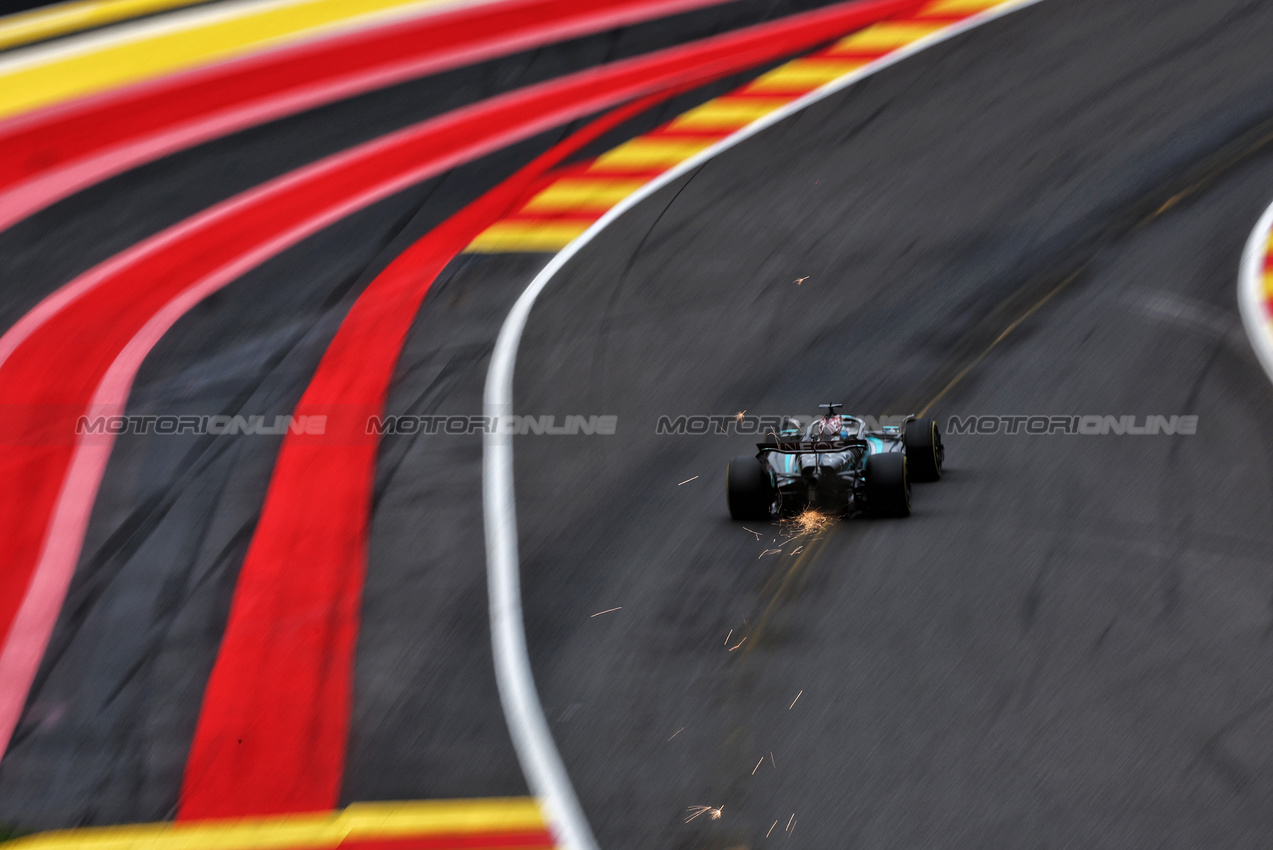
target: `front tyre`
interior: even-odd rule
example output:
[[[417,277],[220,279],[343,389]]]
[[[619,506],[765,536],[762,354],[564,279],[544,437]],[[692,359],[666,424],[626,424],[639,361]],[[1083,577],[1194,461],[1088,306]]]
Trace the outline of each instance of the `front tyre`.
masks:
[[[735,456],[729,463],[727,470],[727,500],[730,513],[733,520],[766,521],[774,519],[776,515],[776,496],[766,471],[756,456]]]
[[[939,428],[935,419],[923,418],[908,421],[905,426],[904,439],[905,452],[908,459],[909,473],[913,481],[924,482],[936,481],[941,478],[944,459],[944,449]]]
[[[865,490],[868,514],[872,517],[905,517],[910,515],[910,485],[907,458],[902,451],[868,455],[865,464]]]

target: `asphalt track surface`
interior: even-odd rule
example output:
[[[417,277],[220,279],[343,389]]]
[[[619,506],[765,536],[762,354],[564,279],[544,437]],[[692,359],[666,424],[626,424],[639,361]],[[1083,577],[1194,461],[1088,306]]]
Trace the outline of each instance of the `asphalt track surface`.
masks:
[[[567,266],[533,311],[517,364],[518,412],[618,414],[619,437],[524,437],[516,444],[523,580],[530,649],[543,702],[580,797],[603,847],[734,847],[776,842],[809,846],[1268,846],[1273,582],[1264,566],[1270,544],[1270,457],[1263,431],[1273,394],[1242,334],[1233,293],[1241,244],[1273,192],[1273,154],[1252,146],[1273,111],[1273,12],[1257,2],[1048,1],[909,60],[767,131],[657,194],[617,222]],[[270,437],[212,446],[133,438],[117,443],[69,599],[19,733],[0,768],[0,818],[34,826],[161,818],[170,811],[201,688],[271,465]],[[525,793],[496,699],[488,646],[479,481],[480,437],[387,438],[380,454],[346,800]],[[801,556],[758,556],[767,547],[725,516],[724,461],[749,449],[746,437],[655,437],[659,414],[805,413],[829,399],[866,413],[916,410],[974,362],[936,410],[949,414],[1198,414],[1197,437],[950,436],[947,479],[918,488],[910,520],[839,525]],[[530,154],[518,151],[384,202],[290,251],[201,305],[153,352],[136,384],[130,412],[288,412],[352,296],[409,239]],[[6,323],[75,272],[217,198],[327,151],[300,118],[165,161],[64,202],[6,234]],[[389,413],[478,413],[489,350],[507,309],[545,257],[462,257],[433,286],[398,367]],[[693,804],[724,806],[721,819],[682,820]],[[1012,333],[978,361],[995,336],[1029,312]],[[361,112],[338,122],[361,132]]]
[[[197,440],[119,442],[107,472],[74,581],[24,715],[0,771],[0,820],[31,828],[154,820],[171,817],[204,683],[217,650],[237,572],[252,533],[279,442],[267,436],[235,447]],[[376,92],[213,142],[135,170],[54,205],[0,235],[8,293],[0,310],[9,325],[57,286],[121,249],[226,197],[332,152],[507,89],[821,4],[744,1],[496,60]],[[177,408],[208,412],[260,410],[266,416],[291,412],[348,307],[374,275],[412,241],[574,128],[563,128],[446,174],[359,213],[267,263],[187,315],[146,360],[130,401],[130,412]],[[358,669],[376,677],[386,657],[394,673],[369,691],[392,701],[406,685],[410,720],[453,717],[477,730],[458,735],[445,725],[416,746],[403,739],[401,725],[352,733],[391,765],[371,763],[359,780],[358,742],[352,746],[348,800],[404,799],[525,794],[525,784],[507,741],[485,638],[463,642],[478,657],[446,671],[447,691],[413,680],[391,648],[374,648]],[[666,118],[739,83],[726,79],[666,103],[659,111]],[[485,635],[484,602],[463,615],[469,632]],[[371,607],[365,639],[383,622],[402,638],[402,619],[384,619]],[[476,742],[493,753],[491,769],[472,753]],[[474,679],[472,705],[455,691]],[[430,638],[431,655],[452,641]],[[653,117],[642,116],[628,131],[635,134]],[[417,579],[439,588],[442,580],[428,574]],[[376,585],[367,583],[368,605],[373,605]],[[418,596],[408,623],[418,623]],[[406,640],[419,651],[418,635]]]
[[[604,847],[761,847],[766,830],[802,846],[1129,847],[1267,846],[1273,829],[1269,805],[1273,580],[1268,573],[1271,462],[1263,427],[1273,413],[1273,393],[1247,345],[1235,304],[1235,275],[1244,239],[1273,191],[1273,157],[1263,150],[1227,168],[1232,146],[1269,115],[1271,12],[1260,3],[1045,2],[915,58],[764,133],[654,196],[591,243],[548,288],[531,315],[517,364],[516,397],[519,412],[618,414],[618,438],[521,438],[516,473],[528,637],[541,696],[584,806]],[[657,415],[814,412],[819,401],[842,401],[862,413],[920,409],[1006,327],[1070,279],[942,399],[939,414],[1198,414],[1197,437],[950,437],[948,478],[919,488],[910,520],[843,524],[806,557],[759,556],[767,547],[724,515],[724,461],[748,449],[746,437],[655,437]],[[724,807],[720,820],[681,821],[694,804]],[[1150,216],[1202,174],[1211,178],[1158,217]]]

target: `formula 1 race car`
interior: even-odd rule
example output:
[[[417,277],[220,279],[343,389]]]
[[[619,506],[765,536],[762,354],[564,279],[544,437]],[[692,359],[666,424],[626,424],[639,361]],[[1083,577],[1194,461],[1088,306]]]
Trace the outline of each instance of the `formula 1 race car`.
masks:
[[[945,451],[935,419],[905,416],[900,424],[869,431],[865,419],[835,413],[842,404],[822,404],[828,412],[802,429],[793,417],[779,433],[769,432],[774,441],[757,444],[758,454],[733,457],[727,469],[727,498],[731,516],[737,520],[775,520],[810,508],[829,515],[850,516],[860,514],[876,517],[904,517],[910,514],[911,481],[935,481],[941,477]]]

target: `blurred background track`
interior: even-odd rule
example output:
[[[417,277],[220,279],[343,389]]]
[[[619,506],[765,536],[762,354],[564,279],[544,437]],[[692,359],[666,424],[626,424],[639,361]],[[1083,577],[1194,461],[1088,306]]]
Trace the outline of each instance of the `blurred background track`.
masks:
[[[160,26],[125,28],[123,32],[0,58],[0,78],[6,81],[0,108],[17,116],[0,125],[0,228],[16,222],[79,190],[159,158],[232,133],[392,85],[582,37],[694,11],[703,12],[714,26],[722,23],[718,0],[604,0],[584,6],[565,0],[505,0],[498,2],[398,4],[406,20],[365,22],[354,14],[362,8],[328,0],[308,0],[298,4],[241,4],[218,7],[219,17],[205,15],[176,28],[165,17]],[[258,30],[265,28],[292,35],[292,41],[272,47]],[[305,39],[306,13],[332,18]],[[75,86],[85,79],[106,91],[61,102],[83,92]],[[919,0],[889,0],[865,4],[869,8],[915,6]],[[263,9],[279,20],[255,21],[250,13]],[[232,61],[212,61],[228,51],[244,54]]]

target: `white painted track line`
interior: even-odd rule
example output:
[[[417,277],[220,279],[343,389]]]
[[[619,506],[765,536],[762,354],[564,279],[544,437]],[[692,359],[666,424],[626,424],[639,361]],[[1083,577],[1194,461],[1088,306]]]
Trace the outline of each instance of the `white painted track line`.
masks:
[[[538,697],[530,665],[522,614],[516,512],[514,491],[512,435],[486,433],[483,448],[483,497],[493,657],[500,697],[515,748],[532,793],[540,799],[559,846],[565,850],[597,850],[597,844],[553,740]],[[504,417],[513,414],[513,379],[517,350],[530,313],[540,293],[567,262],[617,218],[655,192],[768,127],[876,73],[926,49],[1042,0],[1013,0],[915,42],[830,83],[747,126],[668,171],[620,202],[554,257],[521,294],[502,325],[492,355],[484,391],[484,415]]]
[[[1273,206],[1269,206],[1259,221],[1244,248],[1239,276],[1238,299],[1243,322],[1248,338],[1260,362],[1269,378],[1273,381],[1273,323],[1267,311],[1263,288],[1265,259],[1269,252],[1269,240],[1273,230]]]

